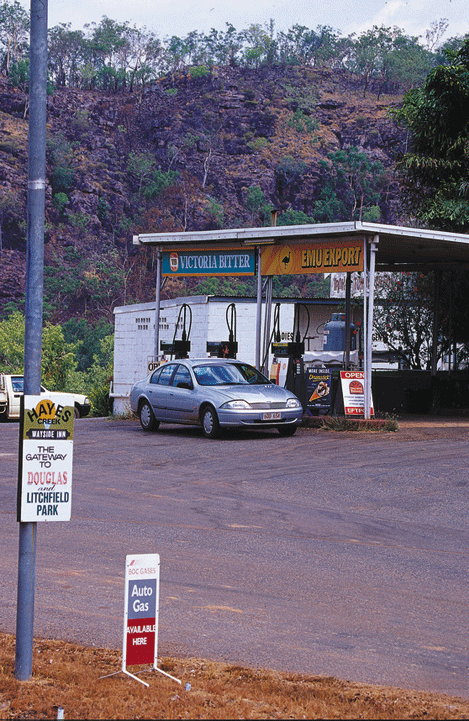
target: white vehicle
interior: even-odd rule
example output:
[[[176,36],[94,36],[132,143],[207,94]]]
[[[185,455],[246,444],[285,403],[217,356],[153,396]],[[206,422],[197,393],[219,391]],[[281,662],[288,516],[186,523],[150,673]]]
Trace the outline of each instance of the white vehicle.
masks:
[[[0,374],[0,420],[13,419],[19,419],[21,398],[24,392],[24,379],[23,375],[16,375]],[[87,416],[91,406],[89,398],[82,394],[70,393],[65,393],[65,395],[70,397],[70,405],[74,407],[76,418]],[[41,385],[41,393],[47,393],[49,392],[45,387]]]

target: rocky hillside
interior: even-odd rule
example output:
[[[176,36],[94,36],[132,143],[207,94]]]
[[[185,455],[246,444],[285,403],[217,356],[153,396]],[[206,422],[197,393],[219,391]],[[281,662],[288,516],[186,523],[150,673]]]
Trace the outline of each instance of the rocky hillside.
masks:
[[[100,92],[59,89],[49,96],[46,231],[46,316],[55,321],[75,316],[111,318],[113,305],[153,298],[154,268],[151,251],[132,247],[133,233],[252,226],[267,224],[272,207],[279,211],[279,223],[341,221],[359,217],[385,223],[401,223],[398,186],[394,174],[395,162],[405,139],[388,112],[400,103],[400,95],[366,95],[353,77],[340,71],[291,68],[281,69],[224,68],[211,72],[196,67],[175,78],[165,77],[139,94],[124,93],[104,95]],[[20,302],[24,287],[27,156],[27,123],[24,93],[0,80],[0,224],[1,230],[0,301],[4,309]],[[185,292],[184,286],[168,285],[166,294]]]

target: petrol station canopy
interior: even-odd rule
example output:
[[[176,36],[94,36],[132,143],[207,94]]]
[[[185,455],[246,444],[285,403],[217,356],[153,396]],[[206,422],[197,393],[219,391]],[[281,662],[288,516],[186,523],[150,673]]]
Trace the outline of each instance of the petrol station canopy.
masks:
[[[260,245],[319,244],[333,240],[358,239],[367,239],[376,243],[376,271],[408,271],[426,269],[452,269],[463,270],[469,267],[469,235],[415,228],[386,225],[354,221],[343,223],[320,224],[198,231],[142,234],[134,236],[133,241],[134,245],[148,245],[162,251],[173,249],[178,250],[199,247],[222,248],[228,246],[232,248]]]
[[[266,285],[266,305],[270,317],[272,277],[277,274],[340,272],[347,272],[345,324],[348,328],[350,315],[350,280],[352,271],[363,271],[364,284],[363,301],[363,324],[365,344],[364,363],[365,393],[364,416],[370,418],[372,367],[372,344],[375,271],[395,271],[464,270],[469,268],[469,235],[415,228],[394,226],[353,221],[341,223],[265,227],[165,233],[139,234],[132,239],[135,245],[149,245],[157,251],[156,313],[159,318],[161,276],[175,273],[192,275],[201,272],[207,275],[229,274],[238,276],[242,265],[242,274],[255,274],[257,254],[257,301],[256,366],[260,368],[262,287],[261,277],[265,275],[270,283],[270,293]],[[437,307],[435,307],[433,330],[432,375],[436,374],[437,354]],[[155,326],[155,358],[158,356],[158,322]],[[214,255],[199,256],[203,251],[208,251]],[[223,250],[232,251],[233,255],[223,255]],[[346,346],[345,355],[347,361],[349,352]],[[189,256],[184,256],[184,251],[189,251]],[[264,343],[269,335],[264,333]]]

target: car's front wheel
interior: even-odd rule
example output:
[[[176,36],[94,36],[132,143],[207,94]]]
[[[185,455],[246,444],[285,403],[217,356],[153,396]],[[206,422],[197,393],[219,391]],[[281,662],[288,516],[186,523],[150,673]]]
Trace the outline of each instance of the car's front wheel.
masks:
[[[143,401],[140,406],[139,411],[139,416],[141,427],[146,431],[150,432],[158,429],[159,425],[159,421],[155,420],[154,414],[150,405],[147,401]]]
[[[297,425],[295,424],[290,424],[286,425],[277,426],[278,433],[283,437],[290,437],[294,435],[297,429]]]
[[[205,437],[210,438],[217,438],[220,433],[220,426],[217,415],[215,409],[211,406],[206,406],[202,412],[202,429]]]

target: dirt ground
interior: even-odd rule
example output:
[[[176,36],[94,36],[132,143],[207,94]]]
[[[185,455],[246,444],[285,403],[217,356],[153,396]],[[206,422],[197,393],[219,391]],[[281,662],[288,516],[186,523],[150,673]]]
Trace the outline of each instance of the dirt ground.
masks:
[[[405,416],[397,417],[398,430],[396,434],[397,439],[401,441],[415,441],[424,439],[446,440],[450,441],[459,440],[467,440],[469,437],[469,417],[449,416],[417,416],[407,415]],[[297,433],[310,433],[319,430],[312,428],[306,427],[298,429]],[[375,431],[365,431],[368,433],[382,432],[378,427]]]
[[[281,673],[213,662],[201,659],[160,659],[158,666],[182,683],[153,671],[139,675],[148,687],[121,673],[121,653],[105,649],[84,647],[60,641],[36,640],[34,646],[33,676],[30,680],[20,682],[14,679],[15,640],[13,636],[0,633],[0,719],[147,719],[182,719],[285,719],[465,719],[469,717],[469,701],[442,695],[348,682],[329,677]],[[132,667],[131,671],[137,673],[140,669]]]
[[[213,662],[207,659],[162,657],[159,664],[163,670],[180,680],[181,684],[155,672],[142,674],[148,688],[121,673],[101,678],[119,671],[121,664],[121,652],[103,648],[87,647],[58,640],[36,639],[34,647],[33,676],[28,682],[18,682],[14,677],[15,640],[13,636],[0,633],[0,719],[56,719],[61,708],[65,719],[172,718],[217,719],[227,718],[258,719],[268,718],[349,719],[361,718],[380,719],[469,719],[469,700],[439,694],[419,692],[391,687],[356,683],[331,677],[293,674]],[[425,440],[465,441],[469,439],[469,418],[406,417],[398,419],[398,432],[387,434],[390,441],[409,443]],[[301,428],[298,433],[331,433],[327,429]],[[363,431],[372,438],[376,431]]]

